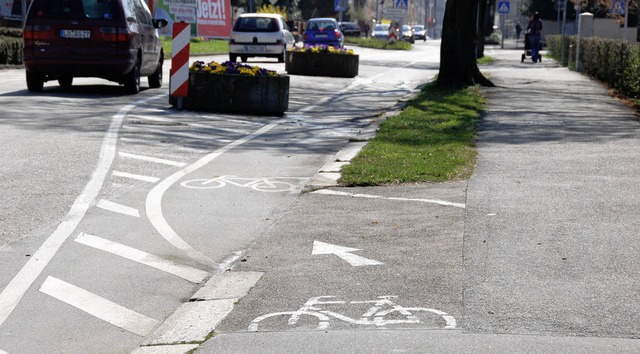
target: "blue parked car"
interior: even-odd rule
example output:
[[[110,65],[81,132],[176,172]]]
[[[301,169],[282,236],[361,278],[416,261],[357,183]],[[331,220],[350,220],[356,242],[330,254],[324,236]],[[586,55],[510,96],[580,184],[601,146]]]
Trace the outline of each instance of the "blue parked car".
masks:
[[[313,18],[308,21],[303,34],[303,43],[305,46],[310,45],[317,45],[322,44],[340,48],[343,46],[343,41],[344,37],[338,26],[338,22],[333,18]]]

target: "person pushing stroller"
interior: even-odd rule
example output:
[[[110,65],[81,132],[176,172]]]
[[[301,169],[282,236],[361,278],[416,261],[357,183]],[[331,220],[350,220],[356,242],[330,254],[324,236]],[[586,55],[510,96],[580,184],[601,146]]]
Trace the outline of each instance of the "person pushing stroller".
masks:
[[[540,47],[542,27],[542,22],[540,19],[540,15],[536,11],[532,18],[528,24],[526,33],[530,44],[531,56],[534,63],[541,61],[541,56],[539,52],[541,48]]]

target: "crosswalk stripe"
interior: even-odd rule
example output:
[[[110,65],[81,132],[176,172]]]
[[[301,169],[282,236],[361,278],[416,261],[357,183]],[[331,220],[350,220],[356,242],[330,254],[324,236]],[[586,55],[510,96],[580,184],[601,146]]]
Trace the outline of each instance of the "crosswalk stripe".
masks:
[[[145,316],[69,283],[63,281],[49,275],[39,290],[44,293],[79,309],[102,320],[140,336],[145,336],[157,325],[159,321]]]
[[[157,182],[160,179],[155,177],[149,176],[141,175],[118,171],[113,171],[112,173],[114,176],[133,179],[141,181],[153,183]]]
[[[119,152],[119,156],[123,158],[135,159],[140,160],[157,163],[173,166],[180,167],[187,165],[184,163],[170,160],[152,157],[134,154],[122,152]]]
[[[194,283],[201,283],[209,274],[208,272],[188,266],[179,264],[156,256],[97,236],[85,233],[81,233],[76,237],[75,241],[82,244],[140,263],[177,276]]]
[[[117,203],[113,202],[103,199],[102,199],[95,205],[102,209],[118,213],[135,217],[140,217],[139,211],[137,209]]]

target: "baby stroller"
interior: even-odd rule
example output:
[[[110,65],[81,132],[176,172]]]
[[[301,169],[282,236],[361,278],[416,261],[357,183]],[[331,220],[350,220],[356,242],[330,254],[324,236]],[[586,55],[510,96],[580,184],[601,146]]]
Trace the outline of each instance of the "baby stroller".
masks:
[[[533,62],[541,62],[541,61],[542,55],[541,57],[540,51],[542,48],[542,43],[539,44],[537,59],[532,57],[531,48],[531,44],[529,38],[530,33],[525,33],[524,40],[524,52],[521,57],[521,62],[524,62],[527,56],[530,56]]]

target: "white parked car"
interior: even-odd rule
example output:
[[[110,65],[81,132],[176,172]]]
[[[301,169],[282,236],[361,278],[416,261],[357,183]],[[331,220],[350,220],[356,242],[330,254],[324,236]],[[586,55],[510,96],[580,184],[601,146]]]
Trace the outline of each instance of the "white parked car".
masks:
[[[284,62],[286,50],[294,46],[295,40],[288,28],[282,16],[275,14],[262,14],[253,13],[249,14],[242,14],[236,20],[232,29],[231,36],[229,43],[229,60],[235,63],[240,56],[242,62],[246,62],[248,57],[274,57],[278,59],[278,62]]]

